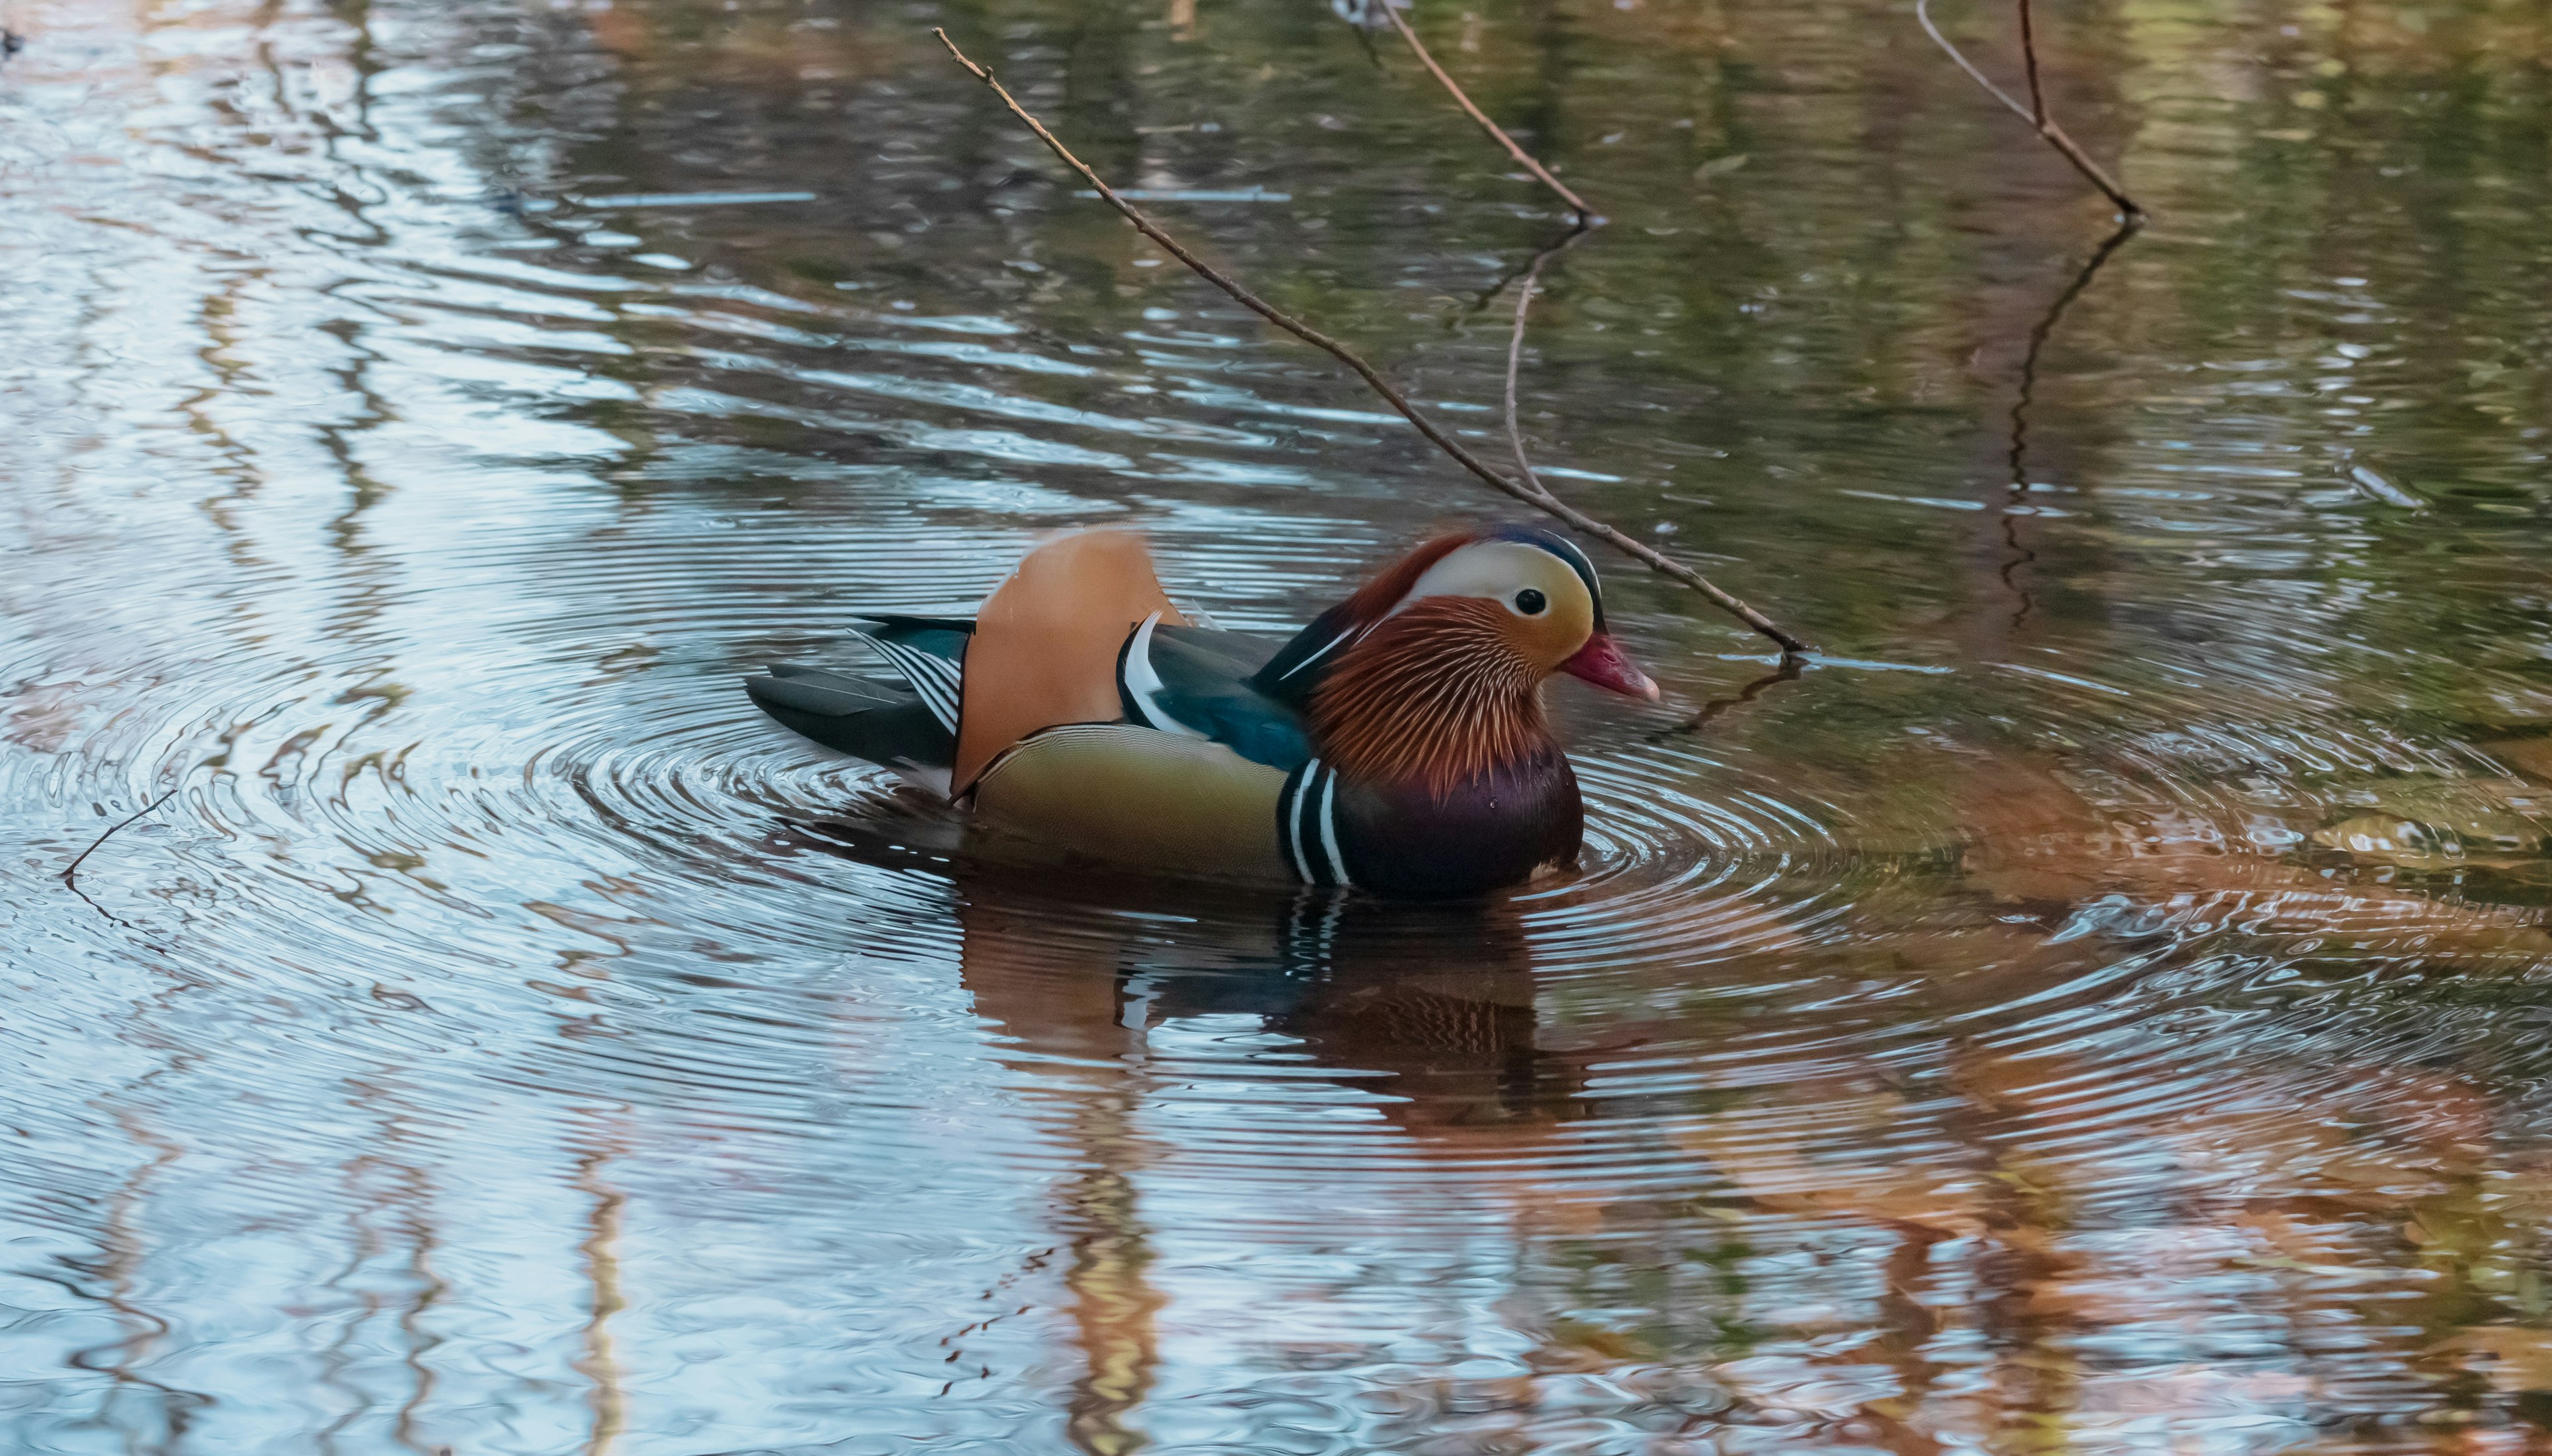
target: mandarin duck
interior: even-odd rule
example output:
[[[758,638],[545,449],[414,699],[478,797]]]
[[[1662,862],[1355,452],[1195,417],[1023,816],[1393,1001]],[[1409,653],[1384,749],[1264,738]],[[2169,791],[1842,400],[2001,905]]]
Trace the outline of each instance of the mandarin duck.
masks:
[[[855,630],[905,679],[905,685],[777,664],[744,685],[769,716],[814,742],[883,766],[971,808],[977,821],[1099,862],[1171,874],[1349,886],[1392,897],[1444,898],[1479,894],[1574,865],[1583,831],[1579,786],[1542,709],[1542,682],[1560,672],[1623,694],[1653,699],[1658,691],[1606,632],[1598,574],[1584,553],[1556,534],[1523,525],[1440,536],[1417,547],[1289,638],[1220,630],[1194,623],[1162,591],[1140,536],[1116,529],[1069,534],[1034,549],[973,618],[864,616]]]

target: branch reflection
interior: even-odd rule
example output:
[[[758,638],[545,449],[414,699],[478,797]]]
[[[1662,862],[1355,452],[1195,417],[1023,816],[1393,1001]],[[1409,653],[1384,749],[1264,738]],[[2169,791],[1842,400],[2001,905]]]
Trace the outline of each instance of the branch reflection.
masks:
[[[2068,309],[2083,294],[2116,251],[2143,227],[2144,218],[2130,213],[2115,231],[2102,242],[2031,330],[2020,369],[2019,388],[2009,414],[2010,425],[2006,457],[2010,481],[2009,495],[1999,516],[2004,542],[2010,553],[1998,574],[2018,603],[2010,624],[2016,628],[2033,612],[2035,602],[2028,588],[2019,581],[2017,573],[2037,557],[2020,539],[2015,508],[2026,504],[2031,488],[2027,468],[2030,410],[2034,404],[2041,355]]]

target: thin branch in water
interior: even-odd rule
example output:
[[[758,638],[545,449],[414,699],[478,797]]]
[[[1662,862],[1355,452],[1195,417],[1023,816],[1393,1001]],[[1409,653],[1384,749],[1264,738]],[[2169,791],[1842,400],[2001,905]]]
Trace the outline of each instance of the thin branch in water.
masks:
[[[1542,250],[1531,260],[1518,290],[1506,362],[1503,402],[1505,427],[1519,476],[1531,489],[1549,494],[1531,465],[1519,426],[1519,379],[1521,353],[1526,333],[1529,312],[1542,269],[1547,262],[1588,235],[1583,224],[1560,241]]]
[[[85,861],[110,838],[128,826],[160,807],[179,791],[180,785],[173,786],[152,801],[101,833],[63,871],[60,878],[68,889],[112,923],[129,930],[138,929],[128,921],[114,914],[79,887],[76,882],[76,872]]]
[[[1927,36],[1976,83],[2025,122],[2130,219],[2140,221],[2149,215],[2095,162],[2046,111],[2037,58],[2030,0],[2019,0],[2024,56],[2032,102],[2024,105],[1985,76],[1939,29],[1928,13],[1929,0],[1916,0],[1916,15]]]
[[[2008,460],[2013,491],[2025,493],[2029,487],[2024,466],[2027,437],[2027,413],[2033,402],[2040,356],[2065,313],[2087,288],[2110,258],[2142,226],[2142,218],[2131,217],[2103,241],[2031,332],[2020,371],[2019,390],[2011,410]]]
[[[1785,655],[1770,673],[1758,676],[1742,685],[1737,693],[1709,699],[1692,718],[1651,736],[1648,741],[1656,742],[1670,736],[1700,731],[1736,707],[1752,703],[1776,683],[1798,680],[1802,675],[1802,664],[1795,658]]]
[[[1532,258],[1510,269],[1470,301],[1461,311],[1461,317],[1465,318],[1482,311],[1512,284],[1529,271],[1539,266],[1542,260],[1554,252],[1573,245],[1578,238],[1589,230],[1590,225],[1581,219],[1573,222],[1566,232],[1542,249]]]
[[[1981,71],[1937,29],[1928,14],[1928,0],[1917,0],[1916,13],[1919,21],[1932,40],[1978,85],[2022,119],[2036,126],[2036,120],[2031,110],[2002,89]]]
[[[76,892],[75,875],[80,865],[112,836],[139,819],[159,808],[178,791],[178,787],[172,787],[102,833],[65,868],[61,875],[64,884]]]
[[[1375,72],[1388,75],[1388,71],[1374,43],[1369,27],[1363,24],[1354,24],[1349,27]]]
[[[1406,19],[1388,1],[1377,6],[1430,73],[1444,87],[1460,108],[1529,172],[1559,196],[1576,214],[1582,225],[1600,222],[1600,218],[1582,198],[1553,175],[1473,103],[1468,96],[1433,56]]]
[[[1423,412],[1360,356],[1341,343],[1283,312],[1196,255],[1123,198],[1025,110],[991,71],[968,58],[940,28],[932,31],[962,67],[987,86],[1054,155],[1077,173],[1141,234],[1253,313],[1339,361],[1430,441],[1477,478],[1503,494],[1560,520],[1581,535],[1599,540],[1658,572],[1690,586],[1793,655],[1810,651],[1805,643],[1690,569],[1536,485],[1508,478],[1486,464]]]
[[[2011,484],[2001,523],[2005,544],[2012,553],[1998,574],[2019,603],[2011,622],[2017,628],[2034,609],[2034,598],[2016,574],[2037,556],[2019,538],[2018,519],[2007,506],[2025,502],[2030,488],[2026,468],[2029,410],[2033,404],[2040,356],[2066,311],[2084,292],[2113,254],[2142,226],[2142,219],[2131,215],[2099,246],[2031,331],[2021,365],[2019,387],[2011,410],[2007,459]]]

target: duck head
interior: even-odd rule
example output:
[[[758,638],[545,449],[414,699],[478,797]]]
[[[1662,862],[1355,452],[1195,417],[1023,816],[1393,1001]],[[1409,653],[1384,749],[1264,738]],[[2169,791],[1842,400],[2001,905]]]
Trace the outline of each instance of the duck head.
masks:
[[[1321,753],[1343,774],[1369,781],[1422,781],[1440,791],[1504,765],[1518,763],[1551,748],[1539,688],[1553,673],[1564,673],[1624,695],[1654,699],[1658,688],[1627,657],[1606,629],[1599,580],[1585,553],[1557,534],[1526,525],[1439,537],[1416,548],[1308,627],[1260,673],[1256,686],[1302,707]]]

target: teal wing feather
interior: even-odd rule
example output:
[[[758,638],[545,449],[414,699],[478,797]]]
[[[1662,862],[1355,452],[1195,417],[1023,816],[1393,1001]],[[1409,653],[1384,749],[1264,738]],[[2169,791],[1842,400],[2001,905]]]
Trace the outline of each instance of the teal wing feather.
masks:
[[[872,643],[893,643],[951,660],[960,660],[977,626],[972,619],[926,617],[904,615],[867,615],[853,618],[859,625],[855,630]]]
[[[1299,713],[1290,705],[1259,690],[1251,680],[1284,644],[1284,638],[1201,628],[1149,624],[1130,635],[1118,667],[1119,690],[1129,721],[1223,743],[1246,760],[1290,773],[1312,758],[1309,738]]]

